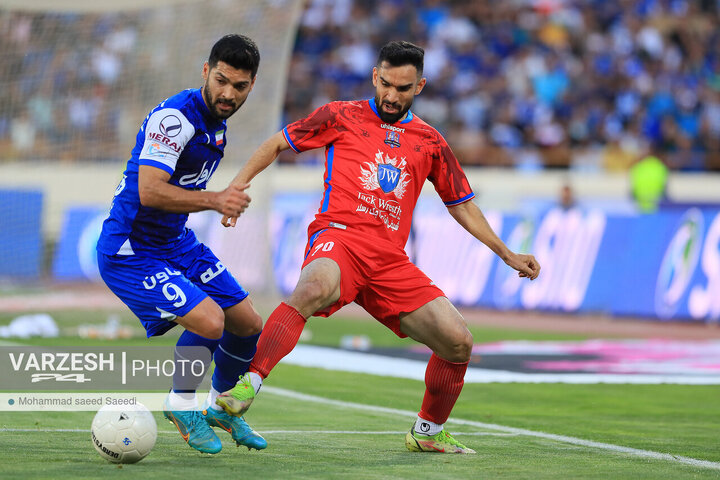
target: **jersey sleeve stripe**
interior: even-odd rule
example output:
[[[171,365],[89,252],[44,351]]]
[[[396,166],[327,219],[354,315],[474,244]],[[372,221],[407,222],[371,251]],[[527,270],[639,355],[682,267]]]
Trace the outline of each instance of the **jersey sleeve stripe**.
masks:
[[[145,165],[155,167],[167,172],[171,175],[174,173],[174,169],[171,167],[163,163],[158,161],[145,159],[141,158],[138,162],[140,166],[141,165]]]
[[[475,195],[474,193],[470,193],[464,197],[457,200],[448,202],[444,202],[445,206],[453,206],[458,205],[467,201],[471,200]]]
[[[288,143],[291,148],[297,153],[300,153],[300,151],[295,145],[290,138],[289,132],[287,131],[287,127],[284,127],[282,131],[283,135],[285,139]]]

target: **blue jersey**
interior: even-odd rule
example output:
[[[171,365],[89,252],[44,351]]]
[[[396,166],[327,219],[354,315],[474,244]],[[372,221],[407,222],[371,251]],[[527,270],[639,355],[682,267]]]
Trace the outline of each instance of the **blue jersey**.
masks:
[[[171,253],[176,255],[194,247],[198,242],[193,232],[185,227],[188,214],[169,212],[141,205],[138,190],[138,171],[140,165],[147,165],[162,169],[171,175],[168,183],[183,188],[193,190],[204,189],[224,154],[226,123],[213,117],[203,100],[201,89],[188,89],[168,98],[153,109],[143,122],[122,179],[116,190],[108,218],[104,221],[97,247],[99,252],[109,255],[135,255],[144,257],[163,256]]]

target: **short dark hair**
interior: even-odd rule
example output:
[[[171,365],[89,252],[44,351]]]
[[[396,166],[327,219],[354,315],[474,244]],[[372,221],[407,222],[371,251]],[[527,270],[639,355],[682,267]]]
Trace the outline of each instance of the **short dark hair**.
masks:
[[[380,50],[377,62],[377,66],[381,65],[384,60],[392,66],[397,67],[407,65],[411,65],[415,67],[419,75],[422,75],[424,63],[424,49],[412,43],[405,41],[393,41],[384,45]]]
[[[247,70],[251,72],[253,79],[256,75],[260,61],[260,55],[257,46],[253,40],[246,36],[238,34],[229,34],[224,36],[214,44],[211,50],[208,62],[210,69],[214,68],[220,61],[226,63],[234,68],[239,69]]]

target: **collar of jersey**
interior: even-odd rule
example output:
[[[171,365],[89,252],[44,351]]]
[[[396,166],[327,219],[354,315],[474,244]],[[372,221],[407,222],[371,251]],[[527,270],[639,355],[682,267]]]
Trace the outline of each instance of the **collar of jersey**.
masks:
[[[408,123],[413,120],[413,115],[411,110],[408,110],[407,115],[405,119],[395,123],[404,124]],[[368,102],[370,107],[379,119],[381,117],[380,116],[378,112],[373,98],[369,99],[368,98]]]

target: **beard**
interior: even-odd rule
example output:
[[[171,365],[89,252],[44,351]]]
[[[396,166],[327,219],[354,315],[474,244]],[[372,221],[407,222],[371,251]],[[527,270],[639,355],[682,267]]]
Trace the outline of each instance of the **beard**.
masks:
[[[203,97],[212,115],[217,119],[224,120],[231,116],[239,109],[242,104],[236,105],[231,101],[227,100],[213,99],[209,90],[208,83],[206,82],[202,90]],[[225,111],[218,109],[220,104],[231,106],[230,110]]]
[[[383,103],[377,94],[374,99],[376,108],[379,115],[382,121],[386,123],[391,124],[395,123],[405,116],[405,115],[409,110],[412,105],[412,100],[404,107],[398,103],[393,103],[385,102],[385,103],[398,109],[398,112],[394,114],[390,114],[386,112],[381,108]]]

